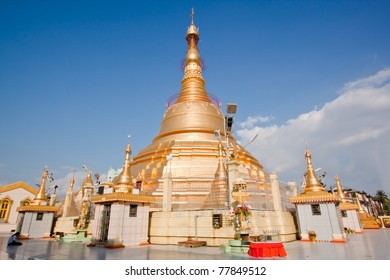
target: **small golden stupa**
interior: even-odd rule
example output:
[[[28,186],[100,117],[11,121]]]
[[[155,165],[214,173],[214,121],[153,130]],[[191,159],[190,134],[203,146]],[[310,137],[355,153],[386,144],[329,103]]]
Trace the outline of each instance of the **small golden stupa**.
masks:
[[[341,198],[337,195],[326,191],[316,175],[313,167],[311,154],[307,147],[306,148],[305,155],[307,168],[305,185],[301,194],[291,197],[290,198],[290,202],[296,205],[301,241],[313,241],[317,240],[321,241],[340,242],[346,242],[345,234],[343,230],[343,223],[341,217],[340,211],[338,208]]]
[[[162,209],[163,185],[163,173],[168,164],[166,156],[171,154],[172,192],[172,210],[185,210],[218,209],[229,207],[229,194],[222,181],[227,179],[223,172],[225,165],[231,154],[235,155],[233,160],[237,167],[237,177],[241,177],[247,182],[248,190],[254,200],[249,202],[254,209],[264,210],[265,205],[272,210],[272,196],[268,173],[263,170],[263,166],[243,147],[237,143],[232,135],[225,132],[225,117],[218,104],[207,93],[202,72],[202,63],[198,48],[199,36],[199,31],[194,22],[194,12],[191,16],[191,23],[186,34],[186,39],[188,46],[185,61],[181,90],[175,102],[167,107],[160,126],[160,131],[151,144],[139,152],[133,159],[131,166],[131,172],[137,180],[137,186],[141,185],[142,193],[153,194],[156,198],[156,202],[152,208],[156,210]],[[224,143],[223,159],[222,164],[220,142]],[[215,131],[220,131],[222,141],[216,139]]]
[[[336,176],[335,178],[337,189],[337,194],[340,198],[341,202],[340,201],[339,207],[341,211],[352,210],[358,210],[358,206],[355,204],[351,202],[346,198],[344,193],[342,190],[340,182],[339,176]]]
[[[310,151],[306,147],[305,155],[307,168],[307,172],[306,181],[304,189],[302,193],[296,196],[290,198],[290,202],[296,204],[310,203],[319,202],[333,202],[337,203],[340,201],[340,197],[334,194],[327,192],[319,180],[315,173],[312,163],[312,159]]]
[[[379,221],[378,223],[376,219],[376,218],[370,215],[363,207],[360,202],[360,200],[357,193],[355,194],[356,202],[356,203],[358,207],[358,213],[363,229],[379,229],[380,227]]]
[[[46,166],[43,171],[40,187],[38,192],[33,201],[30,205],[23,205],[16,208],[19,213],[18,222],[18,226],[16,230],[19,232],[22,237],[26,238],[49,237],[51,232],[55,213],[59,211],[59,208],[53,205],[48,204],[46,195],[45,194],[45,189],[46,181],[48,177],[48,172]]]

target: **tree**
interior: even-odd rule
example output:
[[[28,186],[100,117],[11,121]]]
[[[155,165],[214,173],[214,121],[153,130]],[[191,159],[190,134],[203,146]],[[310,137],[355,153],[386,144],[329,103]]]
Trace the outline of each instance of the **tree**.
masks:
[[[390,215],[390,202],[388,197],[384,190],[378,190],[376,193],[376,197],[375,195],[374,200],[379,202],[383,205],[385,214]]]

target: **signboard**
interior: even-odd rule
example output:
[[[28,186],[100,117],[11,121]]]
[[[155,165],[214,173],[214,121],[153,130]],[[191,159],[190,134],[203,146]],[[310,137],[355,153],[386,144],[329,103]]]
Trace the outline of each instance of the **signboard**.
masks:
[[[137,209],[138,205],[135,205],[131,204],[130,207],[129,217],[137,217]]]
[[[213,228],[221,228],[222,226],[222,214],[213,214],[212,219],[212,224]]]

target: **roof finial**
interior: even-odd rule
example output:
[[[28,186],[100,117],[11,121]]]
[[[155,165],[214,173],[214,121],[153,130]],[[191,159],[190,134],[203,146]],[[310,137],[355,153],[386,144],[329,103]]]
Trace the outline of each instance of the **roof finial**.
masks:
[[[192,8],[192,11],[190,17],[191,15],[191,24],[194,25],[194,8]]]
[[[131,146],[131,134],[129,134],[128,137],[128,145],[127,145],[125,150],[126,154],[125,162],[127,160],[130,160],[130,154],[132,153]]]

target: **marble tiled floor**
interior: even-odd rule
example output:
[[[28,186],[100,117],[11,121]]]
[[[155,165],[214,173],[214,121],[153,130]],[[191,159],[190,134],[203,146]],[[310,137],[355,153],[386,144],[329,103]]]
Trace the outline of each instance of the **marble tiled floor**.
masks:
[[[224,253],[220,248],[212,247],[188,248],[171,245],[155,245],[131,247],[117,249],[91,248],[82,243],[64,243],[49,239],[29,240],[23,240],[23,246],[7,247],[6,243],[8,239],[8,235],[2,234],[0,237],[0,260],[26,260],[30,259],[41,260],[226,260],[230,259],[243,260],[254,259],[246,254],[238,254]],[[382,229],[378,230],[365,230],[363,234],[349,234],[347,243],[339,243],[317,242],[316,243],[295,241],[283,244],[287,253],[287,257],[275,259],[292,260],[390,260],[390,229]]]

